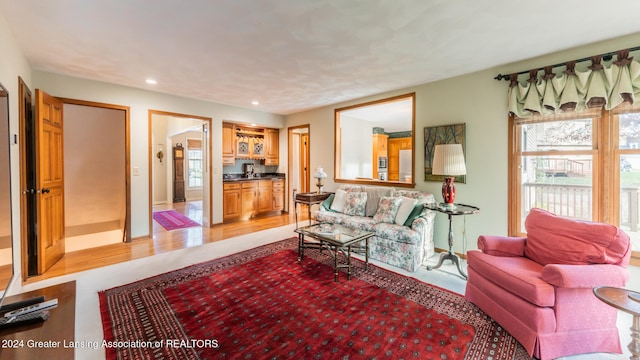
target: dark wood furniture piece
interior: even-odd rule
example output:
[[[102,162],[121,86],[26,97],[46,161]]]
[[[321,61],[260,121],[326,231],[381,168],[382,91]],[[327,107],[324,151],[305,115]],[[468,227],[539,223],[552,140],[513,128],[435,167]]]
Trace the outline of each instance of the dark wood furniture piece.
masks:
[[[50,317],[43,322],[21,325],[0,330],[0,360],[21,359],[74,359],[75,353],[73,347],[64,347],[75,342],[75,314],[76,292],[76,281],[69,282],[8,297],[4,300],[5,304],[40,296],[44,296],[45,300],[58,299],[58,306],[50,310]]]
[[[369,240],[375,233],[357,229],[348,228],[337,224],[321,223],[298,228],[294,230],[298,235],[298,264],[304,259],[304,249],[309,248],[321,249],[326,249],[333,255],[334,265],[334,281],[338,282],[338,269],[343,268],[347,269],[348,279],[351,280],[351,254],[352,250],[365,252],[365,269],[368,269],[369,257]],[[342,253],[346,259],[346,263],[342,264],[338,264],[338,253]],[[304,236],[315,240],[317,241],[306,241]],[[363,241],[366,242],[364,246],[357,244]]]
[[[631,328],[631,341],[628,347],[632,355],[629,359],[634,360],[640,360],[640,293],[621,288],[602,286],[594,288],[593,292],[598,299],[615,308],[633,315],[633,322]]]
[[[330,196],[334,192],[322,192],[320,193],[316,192],[309,192],[305,193],[294,193],[294,208],[295,214],[296,228],[298,228],[298,224],[297,209],[298,204],[303,204],[308,206],[308,214],[309,226],[312,222],[311,215],[311,206],[315,204],[320,204]]]
[[[478,213],[480,209],[478,207],[461,204],[456,204],[452,207],[449,207],[443,204],[433,203],[431,204],[425,204],[425,208],[443,213],[448,215],[449,224],[448,241],[448,252],[441,253],[438,263],[434,266],[427,266],[427,270],[431,270],[438,269],[443,264],[444,260],[450,260],[456,265],[459,272],[464,279],[467,279],[467,275],[462,270],[458,256],[453,251],[453,240],[452,221],[452,217],[456,215],[469,215]]]
[[[174,197],[173,202],[182,202],[186,201],[185,195],[184,172],[184,149],[181,143],[177,143],[173,150],[174,164]]]

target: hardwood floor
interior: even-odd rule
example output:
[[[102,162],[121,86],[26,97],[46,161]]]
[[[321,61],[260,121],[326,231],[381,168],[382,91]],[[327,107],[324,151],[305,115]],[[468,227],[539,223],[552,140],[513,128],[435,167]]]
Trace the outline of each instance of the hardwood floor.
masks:
[[[35,276],[26,279],[23,283],[30,283],[67,274],[115,264],[166,252],[201,245],[263,230],[291,224],[295,222],[294,212],[277,215],[260,217],[246,221],[241,221],[225,224],[215,225],[211,228],[195,227],[180,230],[168,231],[154,221],[152,238],[135,239],[130,243],[120,243],[67,253],[43,275]],[[201,204],[189,202],[154,207],[154,210],[174,209],[198,222],[202,222]],[[306,210],[298,208],[299,221],[306,220]]]

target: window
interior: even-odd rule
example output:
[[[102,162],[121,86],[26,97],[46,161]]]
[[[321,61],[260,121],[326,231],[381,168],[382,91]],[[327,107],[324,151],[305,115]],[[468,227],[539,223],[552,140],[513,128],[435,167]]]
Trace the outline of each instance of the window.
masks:
[[[188,188],[201,188],[203,184],[203,156],[202,141],[194,139],[187,139],[187,172]]]
[[[611,111],[593,110],[586,112],[544,116],[540,115],[524,119],[510,117],[510,145],[509,234],[513,236],[525,235],[524,221],[530,209],[536,207],[544,209],[559,215],[576,219],[607,222],[621,227],[632,239],[634,262],[640,263],[640,150],[637,146],[640,142],[640,108],[623,106]]]

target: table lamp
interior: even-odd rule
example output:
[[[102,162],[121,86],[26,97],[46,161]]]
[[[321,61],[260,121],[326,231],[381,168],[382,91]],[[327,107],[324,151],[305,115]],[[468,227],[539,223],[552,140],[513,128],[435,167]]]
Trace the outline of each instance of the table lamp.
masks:
[[[323,170],[322,166],[318,166],[315,173],[313,177],[317,179],[318,194],[323,192],[323,179],[327,177],[327,175]]]
[[[432,170],[432,174],[445,176],[442,188],[442,194],[444,202],[444,206],[451,209],[455,208],[454,202],[456,193],[455,194],[454,176],[462,175],[466,175],[466,169],[464,156],[462,146],[461,144],[441,144],[435,146]]]

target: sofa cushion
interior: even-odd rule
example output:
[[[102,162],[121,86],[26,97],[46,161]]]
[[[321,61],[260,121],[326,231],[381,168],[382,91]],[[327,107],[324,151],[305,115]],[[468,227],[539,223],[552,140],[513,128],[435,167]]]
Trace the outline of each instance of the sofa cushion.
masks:
[[[365,211],[367,199],[367,192],[346,192],[344,195],[344,203],[342,212],[347,215],[365,216]]]
[[[388,197],[393,196],[394,192],[394,188],[390,187],[372,186],[366,186],[364,190],[367,194],[367,201],[365,213],[365,216],[369,216],[371,217],[375,215],[378,209],[379,201],[382,197]]]
[[[399,189],[395,191],[395,196],[411,198],[416,199],[418,204],[432,203],[435,202],[435,198],[433,194],[427,193],[417,190],[409,190]]]
[[[338,189],[335,193],[335,195],[332,202],[330,206],[330,209],[336,212],[342,213],[343,212],[344,202],[344,198],[346,193],[343,189]]]
[[[399,225],[404,225],[408,218],[411,213],[412,213],[417,202],[417,200],[415,199],[404,197],[400,197],[401,201],[398,211],[395,218],[395,223]]]
[[[622,261],[629,250],[630,244],[629,237],[621,230],[615,226],[603,223],[575,220],[561,217],[541,209],[533,208],[530,212],[525,221],[527,236],[524,252],[527,257],[543,265],[550,264],[618,264]]]
[[[401,199],[396,197],[385,197],[380,197],[376,212],[373,218],[376,222],[394,223],[396,215],[400,206]]]
[[[555,305],[555,291],[553,286],[541,279],[541,274],[543,270],[543,266],[525,257],[504,257],[488,255],[476,250],[472,250],[467,252],[468,266],[472,268],[479,274],[510,293],[538,306],[545,307],[550,307]]]

